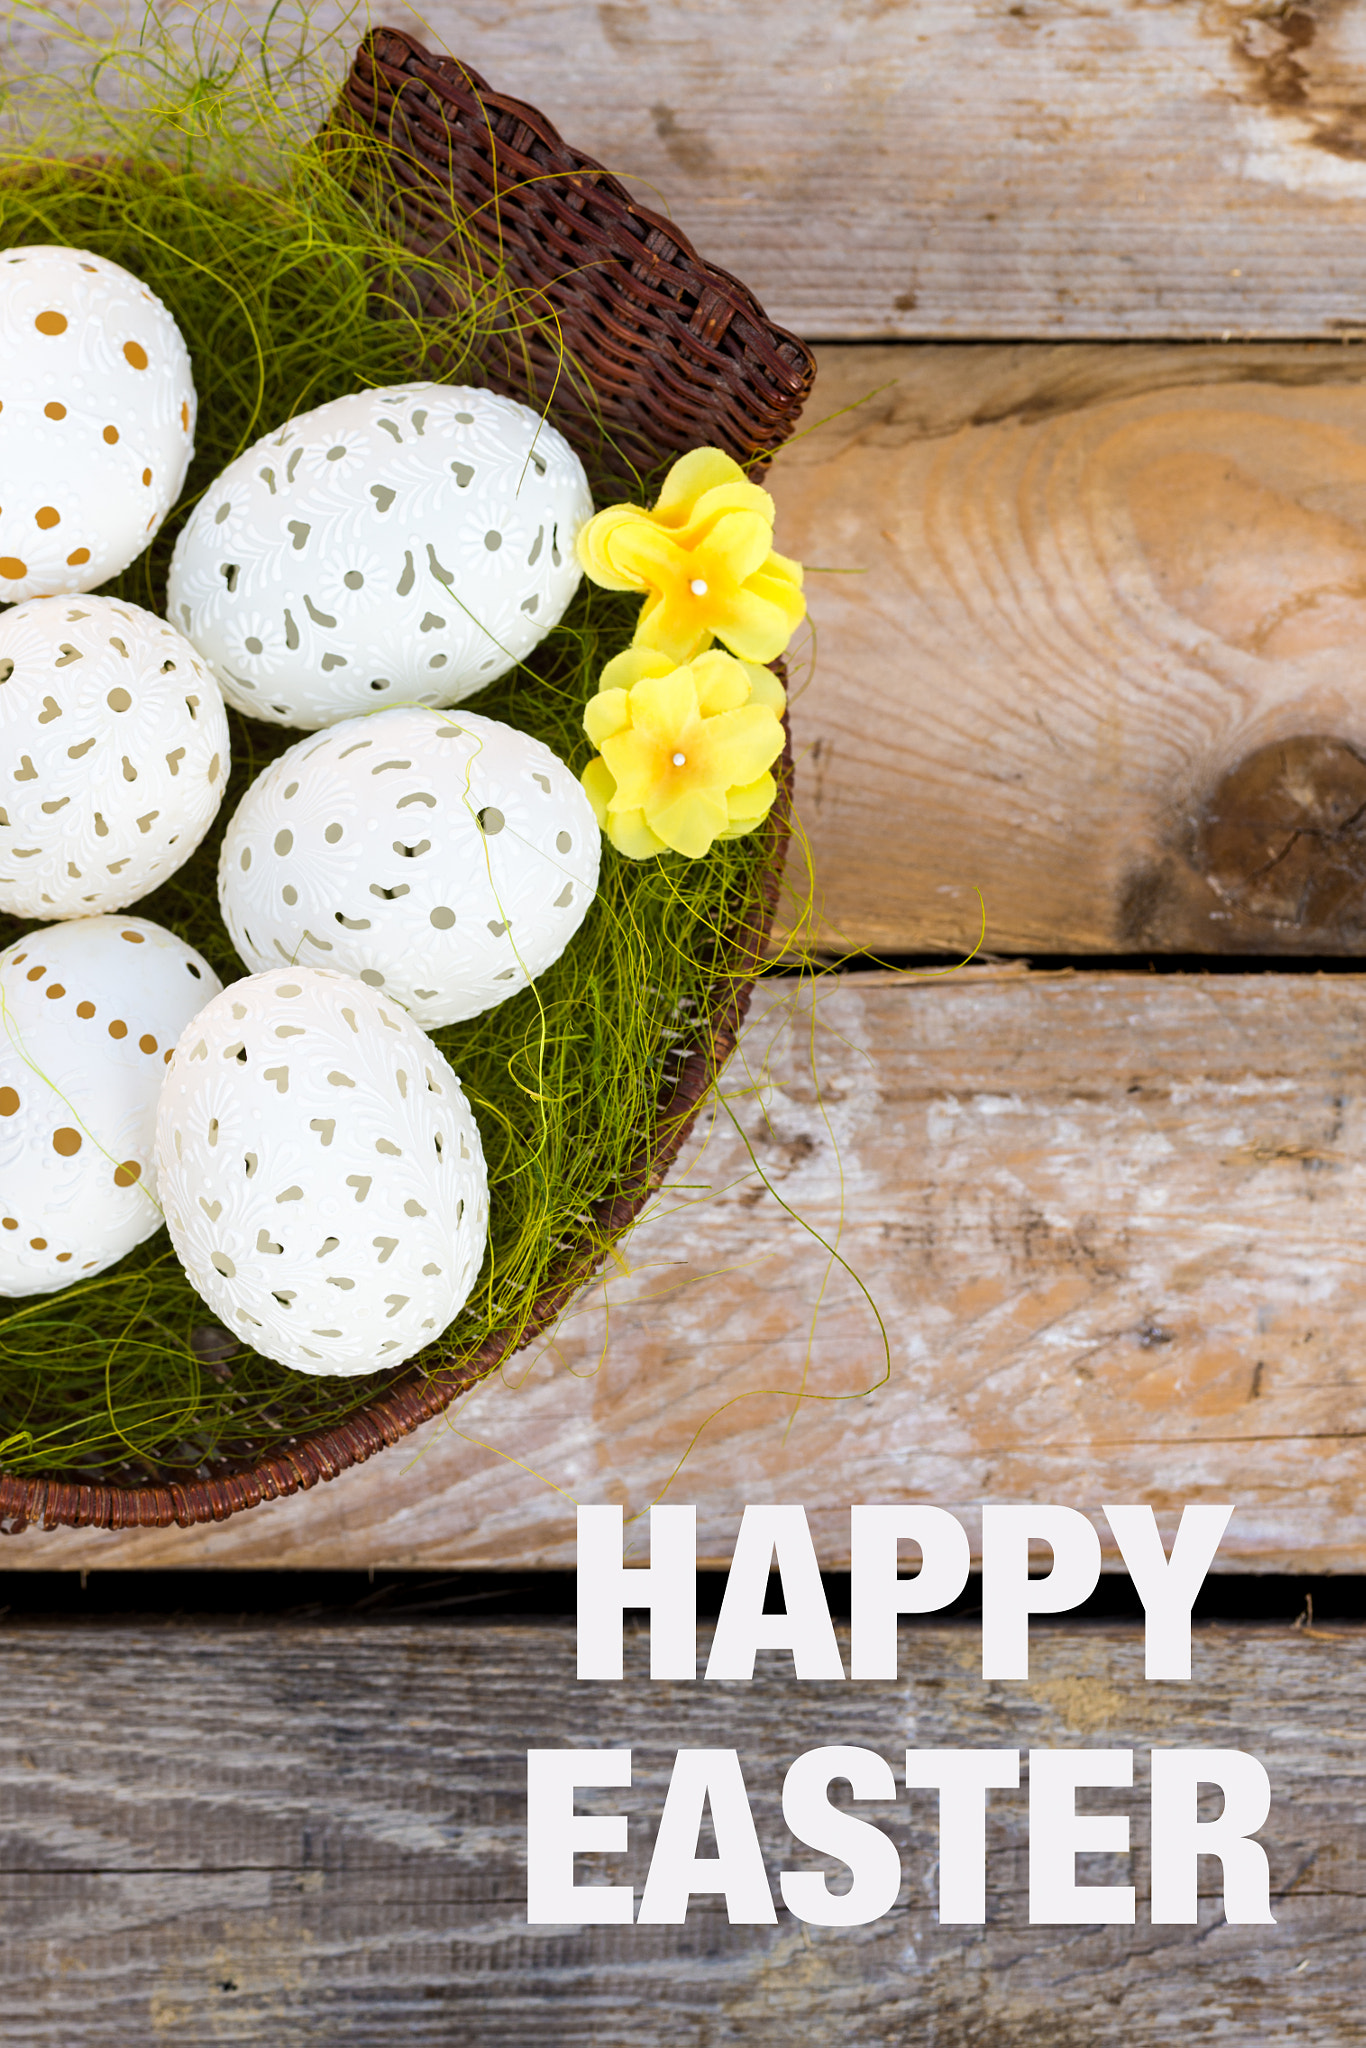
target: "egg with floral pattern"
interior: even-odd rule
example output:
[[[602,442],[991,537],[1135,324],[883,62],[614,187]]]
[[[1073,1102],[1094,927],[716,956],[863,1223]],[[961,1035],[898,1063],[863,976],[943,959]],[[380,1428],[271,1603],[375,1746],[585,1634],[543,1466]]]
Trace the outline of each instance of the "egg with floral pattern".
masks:
[[[0,908],[28,918],[84,917],[135,902],[179,868],[200,843],[218,811],[229,773],[229,736],[218,685],[190,645],[161,618],[124,601],[91,595],[29,600],[0,614],[0,868]]]
[[[178,325],[166,306],[132,274],[104,257],[68,246],[28,245],[0,251],[0,602],[92,590],[128,567],[147,546],[178,498],[193,451],[196,399],[190,358]]]
[[[588,798],[567,766],[539,740],[496,720],[464,711],[411,708],[348,721],[295,744],[262,772],[241,801],[224,836],[219,869],[219,902],[234,945],[250,969],[297,961],[338,967],[397,1000],[425,1027],[471,1018],[514,995],[559,958],[584,919],[596,893],[602,837]]]
[[[268,722],[314,729],[390,705],[453,705],[516,666],[560,619],[581,578],[575,539],[593,509],[582,465],[567,442],[533,410],[489,390],[424,383],[343,396],[286,423],[232,462],[207,491],[177,541],[169,582],[169,615],[211,664],[230,704]]]
[[[440,1335],[466,1300],[481,1267],[487,1230],[487,1183],[479,1133],[456,1076],[435,1046],[398,1005],[349,977],[323,969],[280,969],[233,983],[203,1009],[180,1038],[159,1104],[155,1153],[170,1236],[190,1280],[222,1322],[261,1354],[305,1374],[353,1376],[400,1363]]]
[[[157,1100],[175,1041],[191,1017],[222,986],[204,958],[176,936],[147,920],[125,915],[74,920],[28,933],[0,954],[0,1295],[44,1294],[101,1271],[155,1232],[162,1223],[153,1151]]]

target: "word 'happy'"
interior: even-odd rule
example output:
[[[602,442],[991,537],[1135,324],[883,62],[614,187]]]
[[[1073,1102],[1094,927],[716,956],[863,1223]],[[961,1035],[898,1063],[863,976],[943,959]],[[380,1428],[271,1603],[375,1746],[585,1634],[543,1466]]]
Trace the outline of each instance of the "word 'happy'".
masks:
[[[798,1681],[896,1681],[900,1616],[940,1612],[962,1594],[972,1566],[968,1535],[954,1515],[933,1506],[860,1504],[850,1508],[850,1658],[846,1673],[802,1506],[746,1506],[704,1672],[708,1681],[752,1683],[758,1651],[786,1651]],[[575,1855],[621,1856],[628,1850],[628,1815],[575,1813],[575,1791],[632,1785],[632,1750],[563,1748],[528,1751],[528,1921],[534,1924],[682,1924],[694,1896],[723,1895],[731,1924],[774,1924],[778,1914],[736,1749],[680,1748],[674,1760],[638,1909],[631,1884],[576,1882]],[[1219,1859],[1227,1920],[1270,1925],[1268,1856],[1254,1836],[1270,1813],[1270,1778],[1258,1759],[1233,1749],[1159,1748],[1150,1752],[1150,1917],[1153,1924],[1195,1924],[1199,1857]],[[799,1920],[828,1928],[864,1925],[894,1910],[903,1882],[901,1855],[888,1833],[848,1808],[899,1800],[894,1766],[874,1749],[843,1743],[807,1750],[787,1768],[782,1787],[782,1820],[794,1841],[843,1868],[836,1890],[826,1869],[779,1870],[782,1905]],[[648,1566],[624,1563],[622,1508],[592,1505],[578,1509],[578,1679],[621,1682],[626,1611],[649,1611],[651,1680],[697,1679],[696,1508],[653,1508]],[[1102,1544],[1092,1521],[1072,1508],[1049,1505],[982,1508],[982,1680],[1028,1680],[1030,1615],[1063,1613],[1084,1603],[1099,1581]],[[1134,1924],[1135,1887],[1077,1883],[1077,1855],[1129,1853],[1129,1816],[1077,1814],[1079,1788],[1133,1786],[1135,1753],[1126,1747],[1029,1750],[1029,1917],[1032,1924]],[[1186,1506],[1168,1555],[1150,1506],[1107,1506],[1103,1512],[1145,1612],[1145,1678],[1190,1681],[1192,1608],[1233,1510],[1231,1506]],[[988,1792],[1020,1788],[1018,1748],[908,1748],[901,1771],[906,1794],[938,1792],[938,1918],[942,1925],[985,1922]],[[1200,1791],[1213,1785],[1224,1795],[1218,1818],[1200,1819]],[[764,1612],[771,1570],[777,1568],[785,1612]],[[900,1575],[899,1544],[919,1547],[919,1572]],[[1031,1577],[1030,1543],[1050,1549],[1050,1569]],[[708,1815],[716,1855],[697,1854]]]

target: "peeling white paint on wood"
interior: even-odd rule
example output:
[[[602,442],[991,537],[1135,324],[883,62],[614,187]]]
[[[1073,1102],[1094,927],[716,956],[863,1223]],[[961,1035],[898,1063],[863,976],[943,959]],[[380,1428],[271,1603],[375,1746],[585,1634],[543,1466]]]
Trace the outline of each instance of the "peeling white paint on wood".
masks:
[[[847,1565],[850,1502],[926,1498],[961,1514],[975,1539],[981,1501],[1153,1502],[1168,1538],[1183,1502],[1235,1501],[1220,1569],[1362,1570],[1366,1565],[1366,1259],[1366,1096],[1361,1077],[1366,991],[1361,977],[1066,975],[970,972],[931,984],[864,975],[821,983],[815,1023],[819,1093],[808,1060],[811,1016],[789,983],[766,983],[728,1088],[741,1132],[780,1198],[839,1251],[872,1296],[890,1334],[891,1378],[869,1303],[825,1248],[765,1193],[729,1120],[672,1176],[655,1216],[626,1240],[621,1273],[565,1317],[552,1344],[472,1395],[449,1422],[313,1493],[189,1532],[33,1532],[5,1543],[3,1561],[19,1569],[151,1565],[474,1568],[572,1567],[575,1500],[622,1501],[633,1514],[660,1496],[698,1503],[701,1556],[725,1563],[746,1501],[804,1501],[826,1566]]]
[[[643,201],[672,216],[707,257],[746,279],[775,319],[811,337],[888,339],[896,336],[1098,338],[1335,335],[1366,320],[1356,252],[1366,220],[1366,39],[1360,9],[1330,0],[1210,0],[1198,6],[1098,0],[1082,9],[1053,0],[797,0],[739,8],[733,0],[434,0],[418,14],[391,0],[380,16],[452,50],[503,92],[537,104],[572,142],[627,178]],[[13,23],[14,66],[49,69],[61,54],[51,30],[20,14]],[[263,0],[250,0],[229,19],[263,19]],[[58,0],[57,16],[90,20],[76,0]],[[322,8],[330,27],[346,8]],[[336,64],[353,33],[339,33]]]

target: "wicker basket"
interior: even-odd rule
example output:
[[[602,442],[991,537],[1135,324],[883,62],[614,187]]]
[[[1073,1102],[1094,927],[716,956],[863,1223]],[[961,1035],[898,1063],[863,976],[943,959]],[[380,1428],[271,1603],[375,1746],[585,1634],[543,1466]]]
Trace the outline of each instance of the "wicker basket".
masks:
[[[788,437],[814,380],[814,360],[802,341],[769,323],[757,301],[737,279],[703,261],[673,225],[634,204],[623,187],[595,161],[570,148],[537,109],[492,92],[478,74],[451,58],[434,56],[405,34],[385,27],[365,39],[342,96],[337,119],[374,136],[386,147],[404,243],[438,264],[449,243],[452,194],[465,224],[457,259],[463,277],[472,253],[486,262],[489,276],[504,267],[515,290],[504,312],[505,340],[482,358],[486,380],[515,397],[544,407],[592,468],[623,468],[603,442],[604,427],[621,453],[647,468],[696,446],[715,445],[757,470]],[[425,311],[438,318],[452,307],[440,281],[424,268],[412,280]],[[539,327],[517,326],[517,303],[554,307],[564,351]]]
[[[648,467],[696,445],[718,445],[757,470],[790,434],[815,372],[804,344],[771,324],[742,284],[701,260],[675,228],[634,204],[618,181],[567,145],[537,110],[491,91],[470,68],[430,52],[401,32],[378,28],[363,42],[333,119],[371,131],[384,145],[407,245],[421,256],[427,312],[439,318],[468,280],[471,246],[520,293],[535,294],[555,311],[569,358],[598,400],[595,416],[549,344],[510,329],[503,356],[484,365],[489,383],[531,403],[549,403],[550,416],[593,468],[612,467],[610,450]],[[526,1321],[492,1332],[476,1352],[445,1372],[409,1366],[345,1422],[305,1435],[260,1460],[187,1483],[125,1485],[0,1475],[0,1534],[30,1527],[163,1527],[213,1521],[328,1480],[414,1430],[554,1322],[662,1181],[737,1038],[775,907],[788,839],[792,772],[790,745],[776,770],[780,794],[762,830],[764,858],[753,897],[726,941],[727,968],[715,985],[715,1002],[673,1067],[659,1110],[657,1142],[639,1153],[620,1186],[599,1201],[580,1242],[566,1249]],[[466,238],[450,301],[434,271],[454,211],[477,222],[477,240]]]

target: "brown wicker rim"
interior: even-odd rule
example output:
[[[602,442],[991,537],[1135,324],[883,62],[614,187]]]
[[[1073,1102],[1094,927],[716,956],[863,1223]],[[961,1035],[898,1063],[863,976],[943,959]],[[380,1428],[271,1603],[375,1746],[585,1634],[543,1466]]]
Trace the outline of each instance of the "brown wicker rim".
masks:
[[[730,274],[704,261],[674,225],[632,201],[626,189],[597,162],[570,147],[537,109],[492,91],[478,73],[449,56],[435,55],[402,31],[379,27],[362,43],[334,119],[381,142],[405,245],[438,265],[452,242],[450,200],[454,190],[465,226],[451,262],[458,282],[449,289],[427,268],[415,271],[411,282],[425,313],[437,318],[456,309],[472,255],[514,286],[512,303],[501,307],[505,338],[482,358],[486,382],[548,412],[593,469],[605,428],[622,454],[647,466],[702,445],[719,446],[757,472],[787,439],[814,380],[815,360],[803,341],[770,323],[752,293]],[[554,308],[564,352],[543,327],[518,328],[517,306]]]
[[[398,31],[378,28],[363,42],[340,104],[351,120],[361,111],[401,166],[410,245],[430,256],[430,222],[460,210],[491,222],[488,259],[554,303],[569,344],[601,385],[601,415],[652,462],[697,445],[720,446],[756,466],[786,439],[809,390],[815,366],[803,344],[771,325],[743,285],[703,262],[675,229],[642,208],[599,165],[571,150],[537,110],[496,94],[468,67],[430,53]],[[476,1351],[449,1371],[407,1367],[347,1420],[306,1435],[257,1461],[186,1482],[129,1484],[0,1475],[0,1534],[20,1534],[28,1527],[161,1528],[210,1522],[332,1479],[410,1434],[551,1326],[662,1183],[739,1037],[777,905],[790,832],[793,767],[790,734],[776,773],[779,795],[759,834],[764,852],[751,897],[724,938],[714,1001],[658,1104],[656,1143],[641,1150],[618,1186],[595,1203],[579,1240],[565,1250],[526,1319],[492,1331]],[[600,429],[572,396],[550,415],[582,453]],[[500,387],[533,404],[546,394],[528,385],[523,357],[509,354]],[[609,253],[607,262],[584,269],[584,242]],[[583,340],[599,328],[608,337],[605,356]]]

